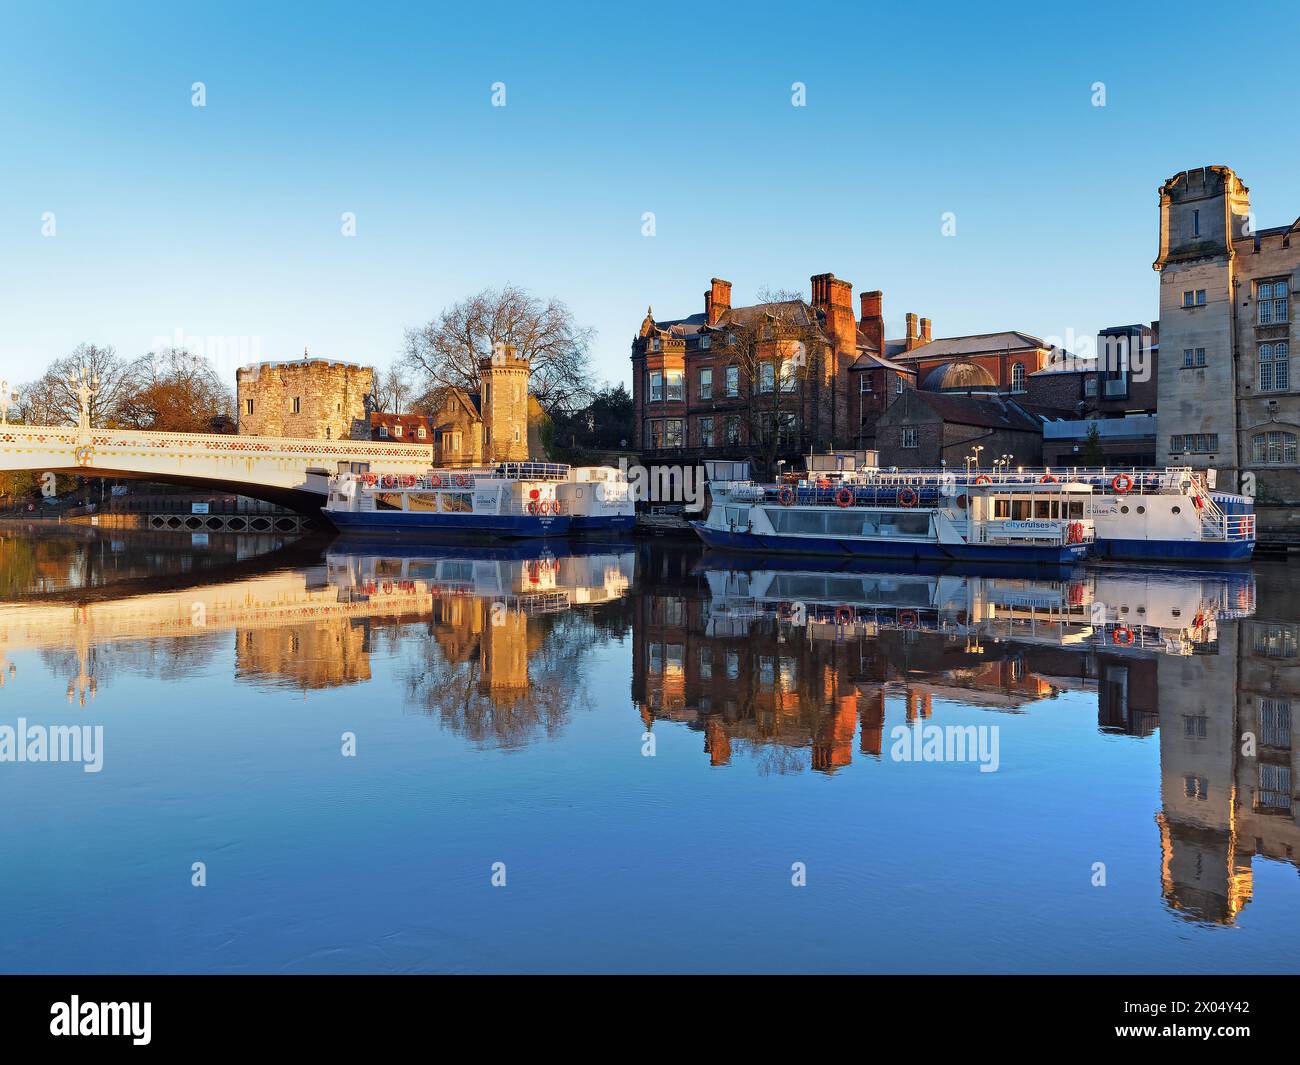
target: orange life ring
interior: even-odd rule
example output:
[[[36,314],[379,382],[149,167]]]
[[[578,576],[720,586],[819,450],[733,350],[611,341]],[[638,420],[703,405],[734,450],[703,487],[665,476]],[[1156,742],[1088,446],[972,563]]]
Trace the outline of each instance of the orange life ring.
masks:
[[[974,483],[977,485],[992,483],[992,478],[987,475],[980,474],[982,475],[977,476]]]
[[[536,515],[538,512],[538,504],[535,500],[529,502],[526,507],[527,512],[531,515]]]
[[[1067,543],[1072,544],[1078,544],[1083,542],[1085,533],[1084,526],[1078,522],[1074,522],[1069,525],[1067,533]]]
[[[1111,482],[1111,488],[1117,494],[1125,494],[1133,488],[1133,478],[1127,474],[1121,473],[1115,476]]]
[[[1049,473],[1050,474],[1045,474],[1040,478],[1039,483],[1058,483],[1058,479],[1056,476]]]
[[[1126,627],[1120,626],[1113,631],[1112,636],[1112,640],[1114,644],[1122,646],[1129,646],[1133,644],[1134,638],[1132,631]]]
[[[835,620],[838,625],[846,625],[852,623],[855,617],[855,612],[849,605],[842,605],[836,608],[835,615]]]
[[[919,493],[913,488],[909,486],[904,486],[897,491],[897,501],[899,505],[910,508],[915,506],[919,500]]]
[[[842,508],[850,506],[854,501],[854,493],[849,487],[842,487],[836,493],[834,497],[835,503]]]
[[[778,495],[779,501],[783,506],[790,506],[794,504],[796,500],[796,494],[794,490],[788,486],[781,488]]]
[[[905,628],[916,628],[919,622],[919,617],[916,610],[901,610],[897,616],[898,624]]]

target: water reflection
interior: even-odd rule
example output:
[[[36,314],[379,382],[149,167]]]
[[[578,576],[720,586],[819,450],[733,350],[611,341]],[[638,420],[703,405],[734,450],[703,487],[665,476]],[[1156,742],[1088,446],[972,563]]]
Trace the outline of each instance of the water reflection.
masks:
[[[1256,583],[1253,571],[1165,572],[1095,569],[1050,579],[974,573],[897,573],[731,560],[711,554],[669,594],[642,594],[637,604],[634,699],[647,728],[660,721],[678,722],[703,733],[703,749],[711,765],[727,765],[741,752],[753,757],[761,772],[839,772],[859,757],[877,761],[888,754],[887,705],[896,702],[899,722],[929,721],[944,702],[1011,714],[1070,690],[1095,692],[1099,731],[1142,739],[1159,731],[1162,807],[1160,813],[1162,895],[1175,912],[1193,920],[1230,924],[1251,896],[1253,855],[1296,863],[1297,832],[1293,781],[1292,702],[1300,692],[1295,623],[1255,619]]]
[[[630,641],[625,676],[639,730],[688,729],[699,733],[702,762],[717,768],[752,763],[761,775],[881,773],[896,725],[940,720],[962,708],[1021,716],[1071,692],[1095,700],[1097,729],[1114,743],[1159,744],[1159,872],[1163,899],[1175,914],[1198,922],[1233,923],[1251,898],[1255,855],[1297,865],[1292,706],[1299,683],[1293,580],[1283,567],[1258,584],[1254,570],[1140,572],[1109,568],[1030,576],[974,571],[917,572],[721,557],[671,545],[398,548],[386,543],[262,543],[260,556],[234,541],[182,573],[173,544],[145,537],[134,554],[98,537],[20,542],[0,536],[0,582],[10,601],[0,605],[0,685],[22,683],[10,661],[30,649],[80,707],[129,674],[178,685],[231,659],[235,683],[300,693],[395,682],[406,710],[427,715],[475,747],[512,748],[563,737],[576,712],[589,709],[629,715],[625,691],[598,690],[591,671],[593,651]],[[1078,769],[1064,748],[1046,756],[1066,782]]]
[[[540,736],[556,736],[575,709],[592,706],[585,663],[591,648],[623,636],[628,626],[622,603],[634,579],[635,552],[626,545],[571,547],[558,554],[550,546],[414,549],[400,557],[389,544],[369,550],[350,544],[327,555],[328,579],[342,601],[370,604],[389,596],[414,596],[428,622],[410,636],[399,667],[406,703],[438,717],[445,727],[477,743],[515,747]]]

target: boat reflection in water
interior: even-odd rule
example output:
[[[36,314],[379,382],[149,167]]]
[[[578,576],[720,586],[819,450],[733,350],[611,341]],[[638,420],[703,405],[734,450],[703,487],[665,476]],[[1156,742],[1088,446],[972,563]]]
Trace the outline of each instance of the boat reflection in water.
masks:
[[[1251,571],[1149,572],[1095,567],[1045,578],[951,570],[924,572],[735,557],[707,554],[670,594],[645,594],[638,599],[633,695],[647,729],[667,720],[700,730],[710,764],[721,766],[748,755],[763,772],[840,772],[856,758],[889,761],[893,727],[942,720],[944,703],[1014,714],[1072,691],[1095,692],[1099,731],[1142,739],[1159,731],[1162,807],[1158,814],[1164,899],[1179,914],[1198,921],[1231,922],[1251,895],[1251,859],[1256,853],[1295,864],[1300,841],[1293,798],[1292,702],[1300,693],[1300,678],[1284,666],[1295,663],[1297,626],[1254,621],[1256,587]],[[1245,735],[1256,737],[1256,755],[1242,754]]]

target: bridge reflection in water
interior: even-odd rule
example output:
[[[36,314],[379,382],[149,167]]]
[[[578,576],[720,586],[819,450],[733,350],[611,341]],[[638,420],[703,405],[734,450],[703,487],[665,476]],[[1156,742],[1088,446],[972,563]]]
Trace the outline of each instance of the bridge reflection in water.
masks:
[[[1160,744],[1160,874],[1164,900],[1173,911],[1192,920],[1230,924],[1252,897],[1252,859],[1259,855],[1295,865],[1297,845],[1292,705],[1297,696],[1298,623],[1257,616],[1254,572],[1131,572],[1109,568],[1027,577],[975,572],[898,572],[719,557],[677,547],[588,544],[395,549],[391,544],[337,541],[300,558],[243,561],[256,573],[185,575],[185,586],[136,594],[135,585],[70,588],[64,598],[0,604],[0,645],[7,656],[36,649],[82,703],[123,669],[182,677],[234,642],[234,670],[239,682],[304,692],[367,683],[382,669],[398,675],[406,708],[427,713],[473,744],[507,748],[562,735],[575,710],[608,707],[609,692],[592,692],[584,666],[593,651],[630,636],[631,711],[637,730],[685,728],[700,732],[703,758],[715,768],[751,760],[761,773],[884,771],[892,725],[936,721],[970,709],[1017,716],[1068,693],[1095,693],[1097,728],[1119,742]],[[74,550],[63,560],[70,572],[85,562]],[[1280,604],[1292,593],[1272,588]]]

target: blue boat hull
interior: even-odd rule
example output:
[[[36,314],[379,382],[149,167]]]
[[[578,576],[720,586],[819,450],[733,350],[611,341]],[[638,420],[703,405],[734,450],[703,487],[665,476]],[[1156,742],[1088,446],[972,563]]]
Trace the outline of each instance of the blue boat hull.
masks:
[[[914,561],[949,561],[1060,565],[1081,561],[1087,557],[1089,545],[1031,546],[954,545],[906,540],[784,536],[734,532],[709,528],[702,522],[691,522],[692,527],[708,547],[725,550],[764,553],[829,555]]]
[[[389,511],[359,512],[326,511],[321,513],[343,533],[437,536],[481,536],[512,539],[563,536],[569,531],[570,519],[565,515],[534,516],[530,515],[499,515]]]
[[[1182,562],[1227,562],[1248,561],[1252,557],[1255,544],[1254,540],[1218,541],[1169,541],[1126,539],[1099,539],[1096,543],[1096,556],[1103,559],[1114,560]]]
[[[570,518],[569,533],[580,533],[630,532],[635,528],[636,520],[635,515],[623,515],[619,516],[575,516]]]

